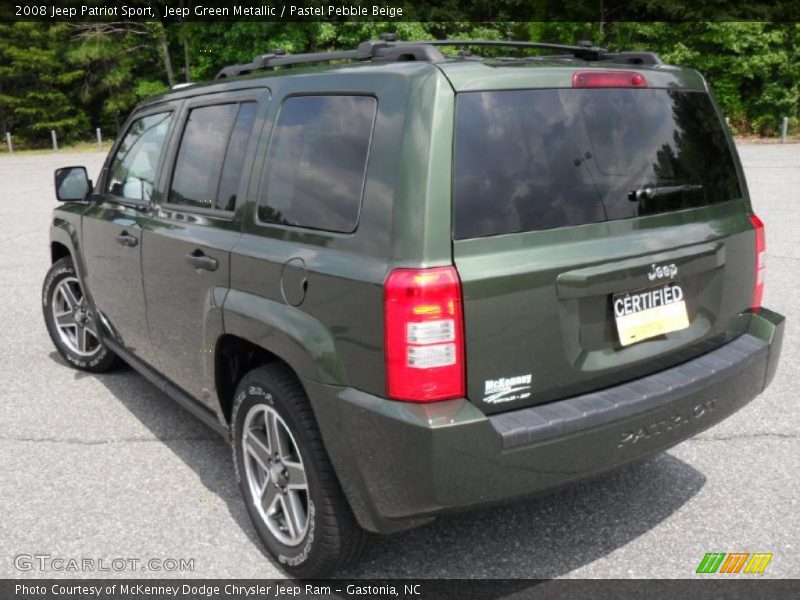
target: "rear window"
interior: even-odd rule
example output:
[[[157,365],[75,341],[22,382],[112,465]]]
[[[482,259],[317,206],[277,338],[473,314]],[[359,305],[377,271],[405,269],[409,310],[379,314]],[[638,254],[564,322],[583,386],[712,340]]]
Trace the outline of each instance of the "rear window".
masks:
[[[458,94],[454,165],[454,238],[459,239],[579,225],[694,208],[738,198],[741,194],[732,156],[721,123],[707,94],[700,92],[653,89],[554,89],[478,92]]]

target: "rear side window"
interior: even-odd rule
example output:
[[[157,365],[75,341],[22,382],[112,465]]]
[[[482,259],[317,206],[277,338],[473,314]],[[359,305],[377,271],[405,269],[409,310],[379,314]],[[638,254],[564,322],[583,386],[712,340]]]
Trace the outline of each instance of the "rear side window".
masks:
[[[119,146],[110,166],[106,193],[119,197],[148,203],[152,194],[156,173],[172,114],[172,112],[149,115],[136,120],[132,123]]]
[[[338,232],[352,232],[356,229],[365,179],[369,149],[377,107],[376,98],[364,96],[303,96],[288,98],[283,104],[276,125],[267,163],[267,173],[263,180],[259,196],[258,219],[264,221]]]
[[[707,94],[700,92],[653,89],[554,89],[461,93],[457,103],[454,168],[454,237],[458,239],[570,226],[649,215],[702,206],[739,198],[741,193],[732,155],[719,119]]]
[[[199,107],[190,111],[184,130],[176,162],[168,199],[169,203],[208,209],[234,211],[239,183],[246,149],[255,116],[256,104],[252,102],[241,104],[233,103]]]

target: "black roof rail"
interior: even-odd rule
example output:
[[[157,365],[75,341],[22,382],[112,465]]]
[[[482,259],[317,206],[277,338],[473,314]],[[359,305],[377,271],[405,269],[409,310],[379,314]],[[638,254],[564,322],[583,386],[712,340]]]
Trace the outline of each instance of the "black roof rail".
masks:
[[[409,44],[425,44],[433,46],[453,46],[460,47],[473,46],[496,47],[531,48],[554,50],[562,52],[566,52],[577,58],[582,58],[588,60],[598,60],[601,55],[608,52],[607,50],[593,45],[589,42],[582,42],[577,45],[569,45],[538,42],[518,41],[488,40],[434,40],[432,41],[398,42],[398,45]]]
[[[522,41],[482,40],[435,40],[403,41],[397,40],[395,34],[381,34],[379,41],[364,41],[354,50],[334,51],[296,54],[288,54],[283,50],[277,49],[270,53],[255,57],[252,62],[227,66],[219,71],[216,78],[223,78],[248,74],[257,70],[286,66],[343,60],[382,62],[416,61],[437,62],[445,60],[445,56],[437,48],[443,46],[461,47],[460,56],[465,57],[470,55],[466,48],[473,46],[547,49],[566,53],[552,58],[576,58],[586,60],[616,62],[635,65],[655,65],[664,64],[656,54],[649,52],[626,52],[612,53],[587,41],[581,41],[576,45],[570,45]]]
[[[295,54],[287,54],[283,49],[277,49],[270,53],[255,57],[252,62],[227,66],[220,70],[216,76],[216,79],[248,74],[253,71],[280,66],[287,66],[297,64],[349,59],[354,60],[365,60],[371,58],[371,53],[361,43],[356,50]]]
[[[342,60],[370,61],[379,62],[421,61],[433,62],[444,60],[444,56],[428,43],[396,42],[393,37],[383,34],[380,41],[370,41],[362,42],[355,50],[320,52],[314,53],[288,54],[278,48],[271,53],[258,56],[250,63],[227,66],[220,70],[215,78],[223,78],[247,74],[256,70],[285,66]]]
[[[438,46],[449,46],[466,47],[471,46],[532,48],[553,50],[567,53],[563,55],[543,57],[541,58],[558,58],[562,59],[572,57],[581,59],[622,63],[633,65],[659,65],[664,64],[662,60],[656,53],[644,51],[624,51],[613,53],[604,48],[593,45],[591,41],[581,41],[576,45],[569,45],[537,42],[490,40],[436,40],[434,41],[398,42],[398,45],[408,44]],[[469,56],[469,50],[461,50],[461,56]]]

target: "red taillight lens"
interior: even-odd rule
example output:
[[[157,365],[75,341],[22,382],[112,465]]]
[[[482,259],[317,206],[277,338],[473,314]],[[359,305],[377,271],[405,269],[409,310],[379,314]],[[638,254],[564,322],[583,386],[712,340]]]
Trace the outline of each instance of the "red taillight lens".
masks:
[[[759,312],[761,306],[764,288],[765,279],[766,257],[766,244],[764,224],[756,215],[750,215],[749,219],[753,225],[755,233],[755,250],[756,254],[755,263],[755,281],[753,295],[752,309],[755,313]]]
[[[422,402],[462,397],[464,393],[464,342],[462,304],[460,281],[454,266],[426,269],[398,269],[391,272],[385,283],[385,352],[388,396],[393,399]]]
[[[639,73],[631,71],[578,71],[573,74],[572,79],[572,88],[644,88],[648,87],[645,77]]]

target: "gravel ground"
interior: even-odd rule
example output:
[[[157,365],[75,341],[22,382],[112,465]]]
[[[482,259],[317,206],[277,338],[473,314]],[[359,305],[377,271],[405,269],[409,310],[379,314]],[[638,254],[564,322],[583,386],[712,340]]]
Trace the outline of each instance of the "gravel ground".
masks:
[[[54,351],[41,320],[40,286],[48,265],[48,221],[54,205],[52,170],[59,165],[86,164],[94,177],[104,157],[99,154],[65,154],[0,157],[0,270],[4,303],[0,359],[3,366],[0,422],[0,577],[59,576],[58,572],[17,571],[14,556],[40,553],[60,557],[194,559],[194,576],[266,578],[283,576],[262,551],[235,484],[230,453],[224,442],[130,369],[101,376],[85,375],[67,367]],[[733,418],[649,461],[545,497],[512,506],[443,518],[429,526],[376,541],[366,558],[344,575],[356,577],[690,577],[706,551],[759,551],[775,553],[764,577],[799,577],[800,511],[800,413],[797,403],[800,307],[800,243],[800,210],[792,205],[800,188],[800,145],[740,145],[756,211],[766,223],[769,250],[765,305],[788,316],[782,363],[772,387]],[[125,570],[121,576],[190,575]]]

